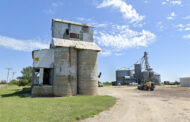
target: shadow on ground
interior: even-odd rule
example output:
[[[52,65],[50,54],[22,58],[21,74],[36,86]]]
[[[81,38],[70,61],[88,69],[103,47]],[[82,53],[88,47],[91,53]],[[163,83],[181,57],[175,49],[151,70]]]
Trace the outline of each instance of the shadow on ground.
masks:
[[[18,90],[18,89],[14,91],[16,92],[6,94],[2,94],[1,97],[11,97],[15,96],[22,97],[31,97],[31,88],[23,88],[22,90]]]

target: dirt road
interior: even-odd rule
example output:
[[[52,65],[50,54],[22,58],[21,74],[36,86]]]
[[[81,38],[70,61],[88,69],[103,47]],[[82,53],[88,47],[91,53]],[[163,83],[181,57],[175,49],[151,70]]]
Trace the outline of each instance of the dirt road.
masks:
[[[189,88],[165,87],[157,87],[154,92],[146,91],[139,91],[134,87],[130,87],[123,86],[119,87],[106,87],[100,88],[100,94],[103,95],[109,95],[118,98],[116,105],[115,105],[108,111],[101,112],[100,114],[95,116],[95,117],[84,120],[81,122],[190,122],[190,90]]]

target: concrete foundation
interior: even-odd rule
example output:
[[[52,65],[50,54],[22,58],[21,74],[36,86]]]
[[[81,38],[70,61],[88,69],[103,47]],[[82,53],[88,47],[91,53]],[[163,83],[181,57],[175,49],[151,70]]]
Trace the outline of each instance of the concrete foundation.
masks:
[[[32,96],[35,97],[40,96],[44,97],[49,96],[54,96],[53,93],[53,87],[48,85],[47,86],[43,85],[44,86],[33,86],[32,91]]]

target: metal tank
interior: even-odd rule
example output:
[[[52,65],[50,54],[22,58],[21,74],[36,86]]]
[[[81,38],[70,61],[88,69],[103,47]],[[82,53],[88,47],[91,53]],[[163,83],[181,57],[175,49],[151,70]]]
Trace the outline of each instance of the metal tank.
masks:
[[[154,76],[154,72],[155,71],[151,70],[149,72],[149,77],[151,81],[153,81],[155,77]]]
[[[149,80],[149,71],[145,70],[143,71],[142,72],[142,76],[144,80]]]
[[[184,77],[180,78],[180,83],[181,87],[190,87],[190,77]]]
[[[141,79],[142,76],[141,71],[142,69],[141,64],[137,63],[134,65],[135,72],[135,76],[137,79]]]
[[[154,77],[154,81],[156,85],[160,85],[161,81],[161,79],[160,74],[155,74]]]
[[[66,48],[55,48],[54,51],[54,77],[53,88],[53,92],[55,96],[72,96],[77,94],[77,50],[73,48],[68,48],[64,47]]]
[[[78,50],[77,56],[78,58],[78,89],[79,94],[92,95],[96,95],[98,92],[98,82],[97,65],[97,51],[91,50]]]
[[[125,76],[132,76],[133,74],[132,70],[128,69],[124,67],[125,68],[122,68],[116,71],[116,79],[117,83],[122,83]]]

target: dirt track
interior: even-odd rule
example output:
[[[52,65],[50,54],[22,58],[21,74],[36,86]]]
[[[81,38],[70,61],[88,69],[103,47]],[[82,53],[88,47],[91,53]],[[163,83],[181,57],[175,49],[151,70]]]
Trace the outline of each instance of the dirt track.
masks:
[[[157,87],[154,92],[146,91],[139,91],[134,87],[125,87],[120,86],[122,87],[104,87],[99,89],[101,95],[109,95],[118,98],[116,105],[115,105],[108,111],[103,112],[96,116],[95,117],[84,120],[82,121],[85,122],[190,122],[190,88],[170,87]]]

